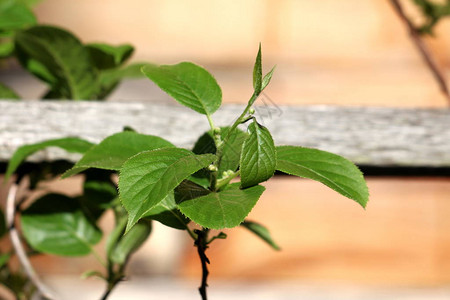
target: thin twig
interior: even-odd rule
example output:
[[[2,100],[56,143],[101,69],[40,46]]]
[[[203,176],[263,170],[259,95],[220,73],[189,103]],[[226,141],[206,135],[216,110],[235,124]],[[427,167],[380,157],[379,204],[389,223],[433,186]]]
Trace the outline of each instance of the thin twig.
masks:
[[[405,13],[401,5],[398,0],[392,0],[390,1],[401,20],[405,23],[409,31],[410,37],[413,42],[420,53],[423,59],[432,73],[439,86],[441,91],[446,97],[450,105],[450,95],[448,87],[446,83],[445,77],[443,73],[440,69],[436,61],[431,53],[421,38],[417,30],[408,18]]]
[[[45,284],[41,280],[33,268],[27,256],[22,244],[17,230],[14,223],[15,217],[15,210],[16,206],[15,203],[17,191],[18,188],[16,184],[12,184],[9,190],[7,198],[6,209],[7,224],[12,245],[18,258],[28,277],[33,283],[36,287],[43,298],[51,300],[57,299]]]
[[[196,230],[197,236],[197,241],[196,239],[195,245],[197,248],[199,257],[200,257],[202,268],[202,275],[201,286],[199,287],[199,291],[202,298],[202,300],[207,300],[207,294],[206,289],[208,285],[207,282],[207,278],[209,274],[208,268],[207,266],[210,262],[208,258],[205,253],[206,249],[208,248],[207,243],[207,234],[208,230],[202,230],[204,231]]]

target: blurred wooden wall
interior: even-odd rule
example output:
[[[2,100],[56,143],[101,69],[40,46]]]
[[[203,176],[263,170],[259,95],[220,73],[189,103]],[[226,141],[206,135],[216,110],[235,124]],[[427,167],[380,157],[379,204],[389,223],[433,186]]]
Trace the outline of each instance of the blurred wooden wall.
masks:
[[[370,0],[267,0],[229,1],[207,0],[178,1],[136,0],[45,0],[36,9],[41,22],[66,26],[86,41],[102,41],[116,44],[130,42],[137,47],[135,60],[147,60],[159,63],[173,63],[183,60],[191,60],[210,68],[223,88],[225,102],[245,102],[251,91],[251,70],[258,43],[262,42],[265,68],[277,64],[277,70],[267,94],[275,103],[441,107],[448,105],[410,42],[405,29],[394,13],[388,1]],[[250,216],[267,224],[284,251],[276,253],[241,228],[232,230],[227,241],[216,241],[209,251],[213,278],[297,278],[307,280],[338,280],[365,283],[432,285],[450,282],[450,267],[449,180],[444,178],[424,179],[378,178],[370,179],[371,200],[366,211],[319,184],[305,180],[278,178],[267,184],[268,190]],[[427,42],[447,72],[450,66],[450,21],[445,21],[438,26],[435,39]],[[169,243],[169,247],[180,249],[182,265],[178,273],[184,276],[197,276],[199,271],[198,259],[190,241],[186,241],[186,249]],[[134,266],[147,267],[161,242],[152,238],[136,258]],[[64,265],[54,264],[54,272],[68,270]],[[37,266],[49,267],[47,259]],[[414,15],[413,7],[407,6],[408,12]]]
[[[115,44],[129,42],[137,47],[135,59],[153,61],[159,63],[172,63],[184,60],[191,60],[211,68],[224,88],[224,99],[228,102],[245,102],[251,87],[251,68],[259,41],[263,46],[264,64],[267,70],[273,65],[277,64],[277,71],[268,93],[280,103],[307,104],[375,105],[443,107],[447,105],[426,68],[410,42],[404,26],[397,18],[388,1],[370,0],[323,0],[319,1],[299,0],[252,0],[244,1],[194,0],[190,1],[162,0],[77,0],[44,0],[36,9],[40,22],[60,25],[73,31],[85,41],[103,41]],[[441,63],[448,70],[450,59],[449,20],[438,25],[435,39],[428,42]],[[408,13],[412,16],[417,15],[411,5],[406,5]]]

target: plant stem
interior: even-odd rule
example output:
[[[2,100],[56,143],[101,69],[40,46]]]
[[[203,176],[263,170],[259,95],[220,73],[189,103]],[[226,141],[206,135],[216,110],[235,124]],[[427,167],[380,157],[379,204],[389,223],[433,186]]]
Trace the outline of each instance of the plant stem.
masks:
[[[209,230],[205,228],[202,230],[196,230],[195,233],[197,233],[197,238],[195,242],[195,246],[197,247],[198,254],[201,261],[202,269],[202,276],[201,285],[199,288],[199,292],[202,298],[202,300],[207,300],[207,294],[206,289],[208,285],[207,282],[207,278],[209,274],[209,272],[207,266],[210,262],[208,258],[205,253],[206,249],[208,248],[207,243],[207,237]]]
[[[120,265],[118,272],[114,272],[114,264],[112,261],[108,260],[108,267],[107,265],[108,272],[107,287],[103,295],[102,296],[101,300],[105,300],[108,298],[112,291],[117,285],[119,283],[123,280],[124,276],[124,271],[126,266],[128,262],[128,258],[124,264]]]
[[[214,130],[215,126],[213,121],[210,115],[208,114],[206,114],[206,116],[208,120],[211,130]]]
[[[17,230],[14,222],[16,213],[15,209],[16,207],[15,203],[18,186],[14,183],[10,188],[7,197],[6,211],[7,215],[7,224],[9,229],[9,233],[12,245],[20,263],[24,269],[27,276],[36,287],[43,298],[52,300],[57,299],[45,284],[41,280],[35,271],[30,262],[27,256],[22,244]]]
[[[249,100],[247,105],[241,114],[236,120],[233,124],[225,137],[222,142],[217,149],[216,156],[217,154],[216,166],[220,165],[220,161],[221,161],[223,155],[223,151],[224,147],[227,143],[232,133],[237,127],[240,124],[244,121],[247,114],[249,110],[258,97],[259,93],[254,92]]]
[[[225,178],[223,178],[217,181],[216,190],[220,190],[221,188],[225,186],[233,179],[240,175],[240,170],[238,170],[231,175]]]
[[[391,4],[393,5],[394,9],[400,18],[406,25],[409,31],[410,37],[413,42],[420,53],[423,59],[432,73],[439,86],[441,91],[445,96],[450,103],[450,95],[449,90],[447,86],[445,78],[436,61],[427,47],[419,35],[418,31],[411,22],[406,15],[401,5],[398,0],[390,0]]]

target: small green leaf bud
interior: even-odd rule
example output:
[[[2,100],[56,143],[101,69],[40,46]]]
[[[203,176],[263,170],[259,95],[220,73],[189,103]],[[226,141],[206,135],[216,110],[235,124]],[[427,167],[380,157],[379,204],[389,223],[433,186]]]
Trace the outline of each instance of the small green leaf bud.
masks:
[[[214,127],[213,132],[214,135],[220,135],[221,131],[221,128],[218,127]]]
[[[214,165],[212,164],[208,166],[208,170],[214,172],[218,171],[218,168]]]
[[[227,238],[227,234],[223,233],[225,232],[220,232],[217,236],[218,239],[226,239]]]
[[[250,108],[249,110],[249,114],[252,115],[255,113],[255,109],[254,108]]]

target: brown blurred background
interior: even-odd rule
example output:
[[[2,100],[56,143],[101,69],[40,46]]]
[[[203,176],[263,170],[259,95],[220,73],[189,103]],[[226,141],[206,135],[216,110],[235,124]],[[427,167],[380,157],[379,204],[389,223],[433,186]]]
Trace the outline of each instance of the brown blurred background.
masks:
[[[85,41],[102,41],[116,44],[128,42],[136,46],[135,60],[143,60],[161,63],[173,63],[185,60],[193,61],[213,70],[223,88],[225,102],[244,102],[250,93],[251,85],[250,72],[259,41],[263,47],[264,64],[267,70],[277,64],[276,75],[268,91],[279,103],[312,104],[416,106],[427,107],[444,107],[446,103],[410,41],[405,28],[393,11],[389,1],[369,0],[323,0],[319,1],[297,0],[269,0],[225,1],[193,0],[189,1],[121,0],[45,0],[38,5],[36,11],[41,22],[63,26],[70,29]],[[427,38],[427,42],[443,67],[448,71],[450,64],[450,20],[444,20],[437,25],[435,39]],[[408,14],[420,23],[420,18],[409,0],[403,2]]]
[[[123,0],[45,0],[35,8],[40,22],[66,27],[87,42],[98,41],[116,44],[128,42],[136,46],[135,59],[165,64],[188,60],[201,64],[214,74],[223,89],[224,101],[228,103],[245,103],[251,92],[251,70],[259,41],[263,49],[263,64],[266,70],[276,64],[277,68],[267,93],[276,103],[301,105],[312,104],[387,106],[404,107],[448,107],[447,103],[408,37],[406,30],[387,1],[371,0],[255,0],[241,1],[193,0],[189,1]],[[408,178],[397,177],[367,178],[372,198],[366,210],[315,182],[281,177],[265,184],[268,189],[250,216],[266,224],[283,250],[275,252],[242,229],[230,230],[228,240],[215,242],[209,251],[212,275],[214,279],[259,280],[289,279],[298,282],[310,281],[393,286],[433,287],[450,284],[450,181],[448,177]],[[188,239],[179,241],[179,233],[157,227],[154,235],[130,265],[133,274],[172,274],[183,277],[198,278],[200,267],[195,251]],[[425,39],[447,75],[450,69],[450,20],[444,20],[436,27],[436,38]],[[77,266],[67,267],[65,258],[49,265],[48,261],[35,262],[42,273],[78,272]],[[410,1],[404,1],[409,15],[418,16]],[[135,100],[144,100],[151,96],[130,91]],[[127,101],[126,90],[117,92]]]

